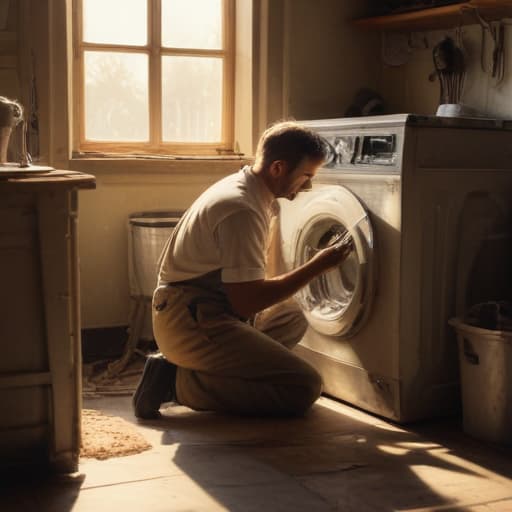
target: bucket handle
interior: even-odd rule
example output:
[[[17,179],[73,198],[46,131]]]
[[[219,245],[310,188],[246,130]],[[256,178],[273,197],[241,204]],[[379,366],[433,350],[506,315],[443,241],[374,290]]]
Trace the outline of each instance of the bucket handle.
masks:
[[[470,364],[477,365],[479,364],[479,358],[478,354],[475,353],[471,346],[470,342],[466,339],[464,337],[463,345],[463,349],[464,355],[466,359]]]

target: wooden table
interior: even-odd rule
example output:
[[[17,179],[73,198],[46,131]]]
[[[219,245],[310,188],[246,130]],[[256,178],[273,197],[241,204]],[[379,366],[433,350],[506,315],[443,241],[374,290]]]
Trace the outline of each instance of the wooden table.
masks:
[[[1,310],[0,335],[0,469],[29,465],[37,465],[60,472],[77,471],[80,440],[81,386],[80,307],[77,231],[78,213],[78,190],[95,188],[95,176],[76,172],[59,170],[25,177],[3,178],[0,171],[0,306]]]

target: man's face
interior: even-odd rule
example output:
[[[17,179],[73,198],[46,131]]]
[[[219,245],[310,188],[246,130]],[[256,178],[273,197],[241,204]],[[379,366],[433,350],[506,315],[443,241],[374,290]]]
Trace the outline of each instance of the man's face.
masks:
[[[307,190],[311,188],[311,181],[318,171],[324,160],[313,160],[306,157],[294,170],[290,172],[287,169],[277,180],[277,197],[282,197],[293,200],[301,190]]]

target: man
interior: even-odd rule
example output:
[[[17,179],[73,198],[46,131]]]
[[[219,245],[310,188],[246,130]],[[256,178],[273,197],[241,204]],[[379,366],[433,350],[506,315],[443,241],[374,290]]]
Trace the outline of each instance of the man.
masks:
[[[311,188],[311,182],[325,158],[323,142],[317,134],[295,123],[283,122],[268,128],[259,141],[254,166],[248,166],[216,183],[201,195],[184,215],[164,248],[160,263],[159,282],[153,297],[153,324],[156,341],[163,356],[148,358],[142,377],[133,399],[135,415],[142,418],[156,418],[162,402],[172,400],[196,410],[214,410],[246,415],[290,416],[303,414],[320,395],[322,383],[317,371],[289,350],[299,342],[306,329],[305,319],[296,307],[290,306],[291,296],[314,278],[343,262],[351,250],[351,244],[323,249],[304,265],[286,274],[270,278],[266,276],[266,251],[271,219],[275,212],[276,198],[294,199],[299,192]]]

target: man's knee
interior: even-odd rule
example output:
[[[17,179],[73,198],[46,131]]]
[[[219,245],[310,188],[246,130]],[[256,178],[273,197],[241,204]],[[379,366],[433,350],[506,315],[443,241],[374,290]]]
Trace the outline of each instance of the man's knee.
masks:
[[[292,395],[288,403],[289,405],[289,414],[298,416],[303,415],[308,411],[313,404],[321,395],[323,385],[321,375],[312,367],[308,367],[307,370],[298,375],[296,384],[291,391]]]
[[[255,319],[254,326],[258,329],[288,348],[293,348],[301,341],[308,327],[308,323],[302,311],[295,301],[290,299],[266,309],[258,314]]]

